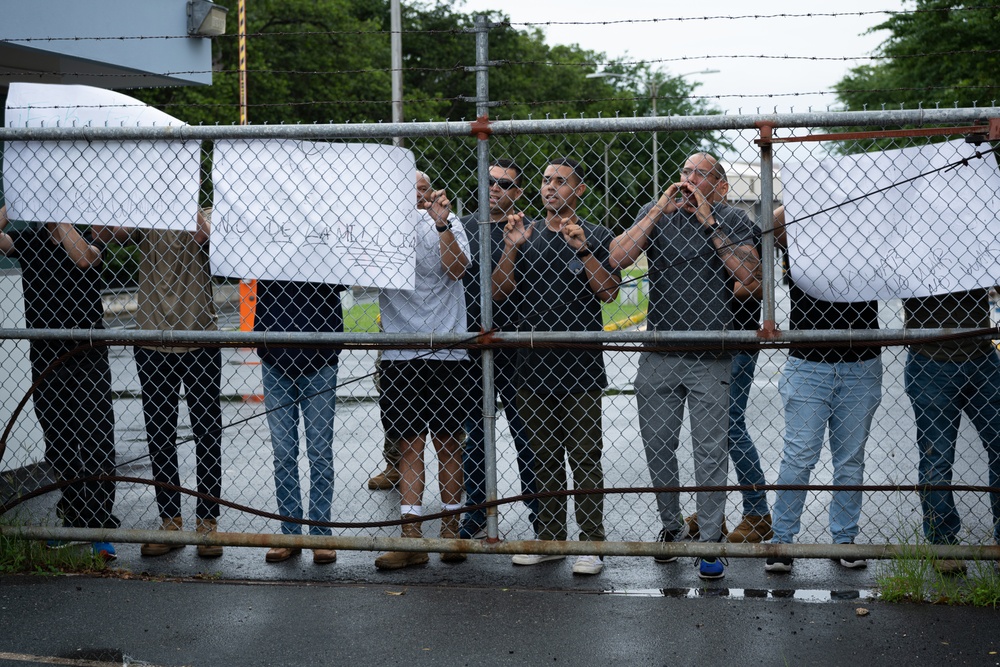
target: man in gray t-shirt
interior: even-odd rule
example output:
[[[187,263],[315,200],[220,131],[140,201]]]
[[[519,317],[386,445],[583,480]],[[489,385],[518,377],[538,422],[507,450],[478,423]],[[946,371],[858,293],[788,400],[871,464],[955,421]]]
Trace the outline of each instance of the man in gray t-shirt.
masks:
[[[734,279],[752,288],[760,259],[755,249],[752,225],[746,215],[724,203],[728,187],[724,170],[714,157],[700,152],[688,158],[681,172],[681,181],[670,185],[656,203],[643,210],[635,224],[611,243],[610,268],[628,268],[646,251],[649,266],[649,326],[657,330],[692,331],[724,330],[732,327],[732,312],[729,304]],[[713,351],[685,353],[642,353],[635,385],[640,429],[653,485],[660,488],[680,485],[676,455],[685,401],[689,405],[696,482],[698,486],[723,486],[728,478],[728,416],[731,363],[730,354]],[[697,493],[697,509],[701,541],[721,541],[725,491]],[[682,521],[678,493],[658,493],[657,499],[662,527],[657,541],[671,542],[681,537]],[[725,570],[721,560],[706,558],[698,560],[700,577],[707,579],[723,578]],[[657,556],[657,562],[673,562],[677,558]]]

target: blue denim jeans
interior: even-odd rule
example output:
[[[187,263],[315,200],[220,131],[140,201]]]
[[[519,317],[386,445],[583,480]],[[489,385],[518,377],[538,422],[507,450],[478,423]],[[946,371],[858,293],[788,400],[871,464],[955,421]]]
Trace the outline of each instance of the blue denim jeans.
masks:
[[[734,466],[737,482],[740,486],[765,485],[766,481],[762,468],[759,455],[746,426],[746,411],[750,390],[753,384],[756,363],[759,352],[739,352],[732,358],[732,381],[730,385],[729,420],[728,440],[729,454]],[[742,491],[743,515],[763,516],[770,512],[765,491]]]
[[[940,362],[910,351],[905,370],[905,389],[914,409],[919,457],[918,484],[951,485],[956,444],[962,411],[966,414],[977,430],[987,454],[989,487],[1000,487],[1000,358],[995,354],[963,362]],[[958,543],[961,525],[952,490],[920,492],[924,534],[932,544]],[[990,497],[992,510],[994,539],[1000,544],[1000,494],[992,493]]]
[[[881,399],[882,362],[880,358],[863,361],[834,363],[812,362],[789,357],[779,382],[779,391],[783,399],[786,427],[783,455],[777,485],[809,484],[811,472],[820,457],[825,433],[828,427],[833,469],[833,485],[858,485],[863,483],[865,445],[874,415]],[[858,535],[861,510],[862,491],[834,491],[828,516],[833,543],[849,543]],[[798,532],[807,492],[794,490],[776,491],[773,526],[775,543],[791,543]]]
[[[299,415],[303,417],[307,455],[310,469],[309,519],[313,521],[330,521],[334,481],[333,446],[337,377],[337,365],[327,366],[314,373],[293,378],[288,377],[275,367],[262,362],[264,399],[274,456],[274,480],[279,515],[297,519],[303,519],[303,508],[299,477]],[[282,534],[301,534],[301,524],[282,521]],[[313,535],[329,535],[333,532],[327,527],[309,526],[309,533]]]
[[[518,402],[516,380],[516,359],[514,351],[497,350],[494,356],[494,385],[503,405],[511,436],[514,442],[522,494],[529,495],[536,493],[534,457],[524,422],[518,412]],[[476,387],[469,387],[477,402],[472,417],[465,423],[467,435],[463,451],[464,486],[466,495],[466,504],[470,506],[486,502],[485,454],[485,437],[482,416],[482,388],[481,359],[476,359],[473,381],[480,384]],[[486,510],[476,510],[466,514],[467,532],[474,533],[472,529],[484,527],[486,520]],[[529,520],[534,530],[539,500],[533,498],[525,502],[529,512]]]

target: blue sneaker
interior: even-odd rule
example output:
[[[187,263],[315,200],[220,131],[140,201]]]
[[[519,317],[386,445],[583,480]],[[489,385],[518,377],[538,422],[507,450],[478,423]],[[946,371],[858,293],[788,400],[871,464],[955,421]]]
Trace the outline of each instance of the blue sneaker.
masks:
[[[718,558],[699,558],[694,562],[699,569],[698,576],[702,579],[707,580],[711,580],[724,578],[725,574],[725,565],[722,559]]]
[[[96,542],[92,544],[93,553],[97,556],[101,557],[104,561],[116,560],[117,556],[114,546],[108,542]]]
[[[83,542],[70,540],[63,540],[51,539],[46,541],[45,545],[47,549],[56,550],[76,545],[83,544]]]

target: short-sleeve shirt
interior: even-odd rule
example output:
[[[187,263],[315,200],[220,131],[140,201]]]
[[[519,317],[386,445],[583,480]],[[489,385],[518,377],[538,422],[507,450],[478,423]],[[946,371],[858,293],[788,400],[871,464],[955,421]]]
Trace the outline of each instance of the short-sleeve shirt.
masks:
[[[794,281],[790,281],[790,330],[878,329],[878,301],[848,302],[828,302],[811,297],[795,285]],[[789,352],[789,356],[808,361],[826,363],[855,362],[870,360],[879,357],[882,349],[876,346],[862,347],[838,347],[793,348]]]
[[[425,211],[421,211],[414,237],[415,255],[415,288],[411,290],[383,289],[379,297],[382,328],[386,333],[467,333],[465,292],[462,281],[450,279],[442,267],[440,247],[440,233],[436,231],[434,219]],[[455,361],[469,359],[465,349],[444,349],[431,352],[426,350],[389,350],[383,353],[382,360],[393,361],[413,359],[448,360]],[[471,253],[463,224],[452,224],[452,233],[466,257]]]
[[[990,328],[988,290],[983,288],[968,291],[904,300],[905,324],[906,328]],[[970,338],[959,340],[924,343],[910,346],[910,350],[936,360],[957,363],[980,358],[997,352],[990,339]]]
[[[101,292],[103,285],[99,264],[86,269],[78,267],[61,244],[53,243],[51,233],[44,227],[34,227],[8,233],[14,243],[12,257],[18,259],[21,266],[26,327],[59,329],[104,328]]]
[[[259,332],[268,331],[291,332],[343,332],[343,317],[340,293],[344,290],[343,286],[317,283],[270,280],[258,280],[254,330]],[[307,349],[270,347],[260,347],[258,353],[262,362],[277,368],[287,377],[294,378],[312,374],[325,367],[337,364],[340,348]]]
[[[730,301],[733,290],[733,279],[711,241],[710,236],[694,214],[679,210],[671,214],[660,216],[652,230],[646,252],[649,265],[649,327],[656,330],[677,331],[706,331],[729,330],[734,328],[734,315]],[[759,232],[744,212],[721,202],[714,206],[712,212],[716,224],[735,244],[755,246]],[[651,208],[652,203],[644,208],[636,220],[642,219]]]
[[[603,331],[603,303],[590,287],[583,261],[560,233],[549,229],[544,221],[538,221],[531,236],[519,250],[515,266],[518,331]],[[604,389],[608,384],[601,350],[568,349],[518,348],[518,371],[520,386],[529,391],[542,394],[571,394]],[[609,248],[613,235],[606,227],[579,220],[596,260],[608,268]]]
[[[135,320],[139,329],[149,330],[211,331],[216,329],[216,316],[207,244],[197,243],[191,231],[138,229],[131,233],[141,255],[138,274],[138,309]],[[171,346],[154,348],[161,352],[183,353],[197,348]]]

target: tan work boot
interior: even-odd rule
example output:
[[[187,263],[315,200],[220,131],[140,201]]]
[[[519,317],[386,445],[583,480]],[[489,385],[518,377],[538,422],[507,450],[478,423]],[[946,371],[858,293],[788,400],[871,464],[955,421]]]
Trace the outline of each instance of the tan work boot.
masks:
[[[728,536],[727,541],[731,543],[760,543],[773,537],[772,523],[771,514],[764,515],[744,515],[742,520]]]
[[[684,519],[684,526],[678,539],[686,539],[697,540],[700,536],[700,531],[697,512]],[[724,518],[721,527],[721,532],[724,537],[728,534],[728,529]]]
[[[141,545],[140,552],[142,556],[152,557],[164,555],[174,550],[183,548],[185,545],[179,544],[145,543]],[[182,517],[174,517],[172,518],[163,518],[159,530],[168,531],[183,531]]]
[[[460,520],[458,515],[454,515],[442,518],[442,522],[439,536],[443,539],[459,539]],[[460,552],[442,552],[440,555],[441,561],[447,563],[455,563],[464,562],[467,558],[467,554]]]
[[[197,556],[204,558],[215,558],[223,555],[223,547],[220,545],[213,545],[199,544],[197,547]],[[217,519],[207,519],[198,518],[196,522],[196,531],[200,534],[208,534],[217,531]]]
[[[367,485],[369,490],[391,490],[397,486],[401,478],[401,474],[397,468],[391,464],[387,464],[384,470],[369,479]]]
[[[376,568],[382,570],[390,570],[399,569],[414,565],[429,563],[429,555],[425,552],[392,551],[378,557],[375,562]],[[421,522],[402,524],[401,536],[405,538],[422,538]],[[416,519],[415,515],[404,515],[403,519]]]

